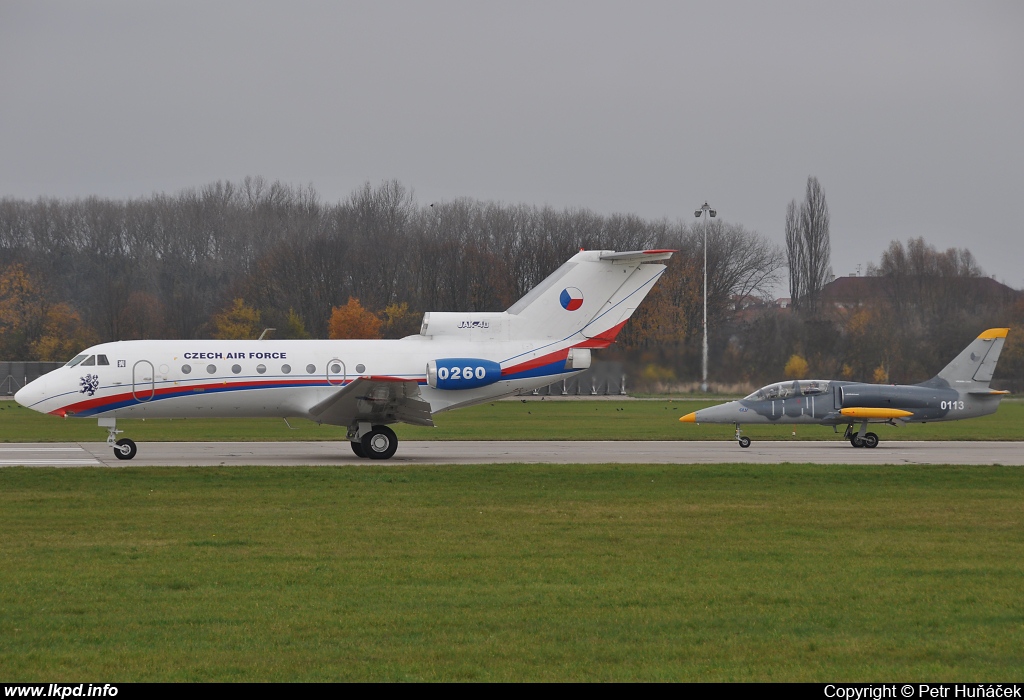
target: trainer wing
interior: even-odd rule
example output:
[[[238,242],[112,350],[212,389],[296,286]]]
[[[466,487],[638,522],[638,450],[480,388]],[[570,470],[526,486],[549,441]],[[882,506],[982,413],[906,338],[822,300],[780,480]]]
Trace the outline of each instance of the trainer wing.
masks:
[[[308,410],[311,417],[318,422],[334,425],[349,426],[356,422],[363,421],[379,424],[402,422],[416,425],[433,426],[430,404],[422,399],[417,381],[393,378],[360,377]]]

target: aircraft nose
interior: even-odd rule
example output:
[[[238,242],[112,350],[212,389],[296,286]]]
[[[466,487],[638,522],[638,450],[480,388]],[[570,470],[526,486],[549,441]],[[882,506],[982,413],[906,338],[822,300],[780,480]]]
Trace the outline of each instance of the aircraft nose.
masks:
[[[688,423],[730,423],[737,422],[742,414],[740,413],[741,403],[734,401],[701,409],[683,416],[678,420]]]
[[[27,408],[31,408],[42,398],[43,392],[43,387],[38,379],[27,384],[15,393],[14,398],[18,404]]]

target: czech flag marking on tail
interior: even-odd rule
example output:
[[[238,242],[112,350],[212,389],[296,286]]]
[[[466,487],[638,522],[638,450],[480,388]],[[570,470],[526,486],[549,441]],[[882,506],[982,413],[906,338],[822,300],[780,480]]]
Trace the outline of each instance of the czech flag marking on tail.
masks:
[[[578,288],[572,287],[568,287],[561,292],[560,297],[560,302],[563,308],[569,311],[574,311],[580,308],[583,303],[583,293]]]

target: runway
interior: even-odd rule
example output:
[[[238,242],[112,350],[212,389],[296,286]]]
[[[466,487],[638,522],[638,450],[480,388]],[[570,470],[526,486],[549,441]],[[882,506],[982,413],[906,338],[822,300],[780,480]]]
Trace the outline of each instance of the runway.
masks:
[[[574,464],[602,463],[705,464],[740,462],[760,464],[798,463],[874,465],[923,465],[946,464],[1024,466],[1024,442],[968,442],[900,441],[884,442],[874,449],[854,449],[845,441],[756,441],[746,450],[731,441],[542,441],[524,442],[502,441],[402,441],[394,458],[382,463],[356,457],[346,442],[202,442],[188,443],[158,442],[140,443],[137,457],[130,461],[117,460],[106,443],[0,443],[0,467],[20,466],[41,467],[76,467],[241,466],[245,465],[292,466],[332,466],[466,464],[535,463]]]

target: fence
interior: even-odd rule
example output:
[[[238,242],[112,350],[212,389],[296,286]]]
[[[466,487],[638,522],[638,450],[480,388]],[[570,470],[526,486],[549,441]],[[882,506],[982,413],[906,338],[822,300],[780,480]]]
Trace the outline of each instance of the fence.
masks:
[[[61,367],[64,363],[60,362],[37,362],[33,361],[17,362],[0,362],[0,396],[12,396],[26,384],[57,368]]]
[[[550,396],[582,396],[605,395],[626,395],[626,375],[622,363],[610,361],[595,361],[588,370],[570,378],[533,391],[531,395]]]

